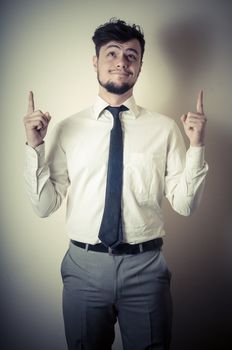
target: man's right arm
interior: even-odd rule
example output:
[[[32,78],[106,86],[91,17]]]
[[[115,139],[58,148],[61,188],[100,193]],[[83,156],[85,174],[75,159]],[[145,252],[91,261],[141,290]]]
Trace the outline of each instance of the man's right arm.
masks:
[[[39,217],[46,217],[48,216],[59,208],[66,194],[69,181],[67,172],[66,159],[64,152],[59,145],[58,136],[53,133],[53,139],[54,141],[50,153],[50,164],[45,161],[45,147],[44,138],[47,132],[48,125],[51,118],[48,112],[44,113],[39,110],[37,111],[34,110],[34,102],[33,93],[30,91],[29,98],[28,113],[24,118],[24,122],[27,140],[26,149],[26,157],[25,162],[24,175],[26,190],[31,201],[33,208]]]

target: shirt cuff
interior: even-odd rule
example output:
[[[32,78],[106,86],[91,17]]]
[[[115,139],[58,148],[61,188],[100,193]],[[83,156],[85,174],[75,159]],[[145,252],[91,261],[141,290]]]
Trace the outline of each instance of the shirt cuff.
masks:
[[[37,169],[43,166],[45,162],[45,143],[44,143],[34,148],[32,147],[27,144],[26,145],[26,159],[27,167]]]
[[[188,168],[198,170],[203,168],[205,161],[204,157],[205,151],[205,146],[200,147],[196,147],[190,146],[187,152],[186,157],[186,163]]]

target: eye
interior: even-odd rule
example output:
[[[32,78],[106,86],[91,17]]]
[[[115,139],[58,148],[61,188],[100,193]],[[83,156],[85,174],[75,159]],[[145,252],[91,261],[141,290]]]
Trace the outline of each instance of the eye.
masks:
[[[111,51],[107,53],[107,56],[110,57],[116,57],[116,52],[115,51]]]
[[[127,56],[129,61],[136,61],[137,59],[136,55],[132,54],[128,54],[128,56]]]

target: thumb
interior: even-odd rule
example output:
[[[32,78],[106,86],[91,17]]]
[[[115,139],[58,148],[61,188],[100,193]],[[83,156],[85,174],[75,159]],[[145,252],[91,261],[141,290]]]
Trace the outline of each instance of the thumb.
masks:
[[[180,118],[183,124],[185,123],[187,116],[186,114],[183,114]]]
[[[48,111],[47,113],[46,111],[45,115],[47,118],[49,122],[51,118],[51,117]]]

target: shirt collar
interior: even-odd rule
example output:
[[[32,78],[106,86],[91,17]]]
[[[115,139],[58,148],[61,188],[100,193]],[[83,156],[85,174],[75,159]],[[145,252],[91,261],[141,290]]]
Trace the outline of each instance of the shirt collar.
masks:
[[[137,106],[133,95],[130,98],[126,100],[123,104],[124,105],[128,108],[128,111],[126,111],[127,115],[132,117],[133,118],[137,118],[139,113],[139,111],[138,106]],[[93,106],[94,117],[97,119],[101,116],[101,114],[104,110],[109,104],[99,96],[98,95],[94,105]]]

